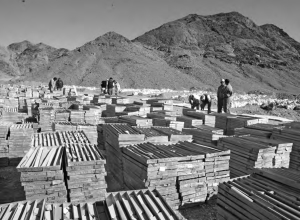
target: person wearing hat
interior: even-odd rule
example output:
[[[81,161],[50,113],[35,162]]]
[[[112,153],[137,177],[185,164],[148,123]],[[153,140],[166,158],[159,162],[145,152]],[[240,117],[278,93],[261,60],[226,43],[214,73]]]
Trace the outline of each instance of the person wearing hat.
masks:
[[[189,97],[189,103],[191,104],[191,108],[194,109],[195,107],[198,111],[199,110],[200,102],[200,96],[196,94],[191,94]]]
[[[223,103],[223,90],[225,87],[225,80],[223,79],[222,78],[220,83],[222,84],[218,87],[217,94],[217,100],[218,98],[217,105],[218,105],[217,108],[218,113],[222,113]]]
[[[209,94],[204,94],[203,96],[202,94],[200,98],[201,104],[200,103],[201,110],[204,110],[205,106],[208,105],[208,114],[212,113],[211,112],[211,104],[212,100]]]

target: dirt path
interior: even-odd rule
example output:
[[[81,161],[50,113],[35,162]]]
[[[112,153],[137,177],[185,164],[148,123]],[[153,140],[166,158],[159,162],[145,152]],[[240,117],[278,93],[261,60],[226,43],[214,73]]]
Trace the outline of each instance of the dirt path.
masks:
[[[20,174],[15,167],[10,166],[8,167],[1,167],[0,170],[0,204],[8,203],[16,201],[20,201],[25,200],[25,196],[23,188],[21,185],[20,180]]]

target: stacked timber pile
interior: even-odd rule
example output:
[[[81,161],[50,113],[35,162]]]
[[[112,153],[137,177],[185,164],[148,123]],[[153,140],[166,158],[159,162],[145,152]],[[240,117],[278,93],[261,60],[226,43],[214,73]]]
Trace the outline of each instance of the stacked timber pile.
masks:
[[[215,117],[215,125],[214,127],[218,128],[223,129],[225,134],[226,134],[227,124],[228,119],[229,117],[234,118],[238,117],[230,114],[228,114],[214,113]]]
[[[0,121],[0,167],[3,167],[8,166],[9,162],[8,156],[9,152],[8,140],[7,139],[9,128],[10,127],[12,123],[10,122],[6,122]]]
[[[291,151],[290,158],[290,166],[288,167],[298,170],[300,170],[300,129],[290,128],[275,128],[273,131],[271,138],[271,139],[285,141],[292,142],[293,144],[292,153]]]
[[[125,112],[134,112],[138,115],[142,116],[146,116],[148,112],[149,114],[150,112],[150,106],[136,105],[132,105],[134,106],[127,106],[125,110],[127,111]]]
[[[289,162],[290,158],[290,153],[292,149],[293,144],[289,142],[285,142],[272,140],[263,138],[258,138],[247,136],[242,136],[236,137],[221,138],[218,143],[218,149],[230,149],[231,151],[230,169],[231,177],[237,177],[254,173],[253,172],[254,168],[271,168],[288,167]]]
[[[216,122],[216,115],[215,117],[214,113],[210,114],[206,114],[208,113],[206,112],[193,111],[192,109],[185,110],[187,109],[183,109],[183,114],[190,117],[199,119],[203,120],[203,124],[208,125],[206,126],[214,127]]]
[[[121,97],[113,97],[112,100],[112,104],[129,104],[130,102],[129,98]]]
[[[52,146],[54,147],[63,146],[66,144],[80,144],[78,143],[86,144],[90,143],[90,142],[86,136],[83,131],[57,131],[59,132],[39,133],[33,134],[32,147],[47,147]]]
[[[131,127],[125,124],[104,124],[103,127],[103,134],[105,143],[106,155],[108,171],[108,175],[112,175],[118,182],[123,187],[123,170],[122,153],[121,148],[128,145],[132,144],[141,143],[145,141],[145,135],[138,132]]]
[[[29,219],[27,218],[38,220],[49,219],[55,219],[53,218],[44,218],[45,199],[36,199],[38,200],[26,201],[22,201],[13,203],[9,203],[0,205],[0,218],[3,219],[9,219],[14,220],[12,219],[24,220]],[[55,218],[58,219],[60,218]]]
[[[72,110],[70,114],[70,121],[74,123],[84,123],[84,119],[85,111],[79,110]]]
[[[90,106],[86,107],[86,106],[84,107],[89,109],[90,110],[86,110],[85,113],[84,120],[85,118],[85,123],[90,124],[91,124],[95,125],[99,123],[99,118],[101,117],[102,111],[100,106]]]
[[[60,219],[81,220],[110,220],[103,201],[100,201],[96,203],[95,202],[71,203],[66,203],[46,204],[44,208],[44,220],[56,220]]]
[[[259,124],[248,125],[244,128],[238,128],[234,129],[234,135],[250,135],[254,137],[269,138],[271,137],[273,129],[276,128],[283,128],[284,126],[269,124],[261,123],[257,123]]]
[[[32,124],[15,124],[10,127],[10,135],[8,140],[9,146],[9,150],[10,164],[13,165],[17,165],[25,154],[27,153],[31,146],[32,142],[32,136],[34,132]]]
[[[2,109],[1,120],[1,121],[8,122],[13,122],[15,123],[20,121],[19,118],[18,111],[18,107],[5,107]]]
[[[64,122],[54,122],[53,127],[54,127],[54,131],[67,131],[65,130],[75,131],[77,128],[76,124],[75,124],[71,122],[66,121]]]
[[[119,123],[126,123],[133,126],[142,126],[140,127],[147,126],[151,126],[153,125],[152,120],[152,119],[147,118],[143,118],[139,116],[134,116],[134,115],[132,116],[123,116],[119,117]]]
[[[268,119],[255,118],[251,117],[243,117],[239,116],[237,117],[228,117],[227,120],[226,131],[226,135],[233,135],[236,128],[241,128],[255,124],[262,123],[268,123]]]
[[[192,128],[196,126],[202,125],[203,123],[204,122],[200,119],[196,119],[188,116],[177,116],[176,119],[177,121],[181,121],[184,122],[184,128]]]
[[[107,194],[106,203],[109,214],[109,218],[112,219],[159,219],[180,220],[184,219],[178,211],[174,211],[172,206],[169,205],[160,194],[157,190],[140,190],[136,191],[126,191]]]
[[[52,131],[52,124],[54,120],[55,116],[54,108],[52,107],[40,107],[38,108],[39,120],[39,126],[41,127],[41,131],[43,132]]]
[[[104,200],[107,186],[105,179],[106,173],[105,166],[106,162],[103,156],[100,152],[95,145],[85,144],[66,144],[66,164],[67,186],[69,193],[70,201],[73,202],[98,201]]]
[[[97,144],[97,135],[98,137],[97,130],[97,126],[92,124],[77,124],[77,130],[79,131],[83,131],[86,136],[87,137],[89,141],[92,145]]]
[[[153,125],[155,126],[168,127],[172,128],[176,130],[182,131],[182,130],[184,127],[184,122],[178,121],[169,120],[167,119],[153,118]]]
[[[150,113],[147,113],[147,118],[156,119],[162,119],[176,121],[176,116],[173,116],[160,113],[154,112]]]
[[[180,142],[173,145],[156,145],[149,143],[138,144],[129,146],[123,148],[124,178],[126,186],[130,189],[141,189],[145,188],[156,189],[166,198],[173,207],[182,204],[204,201],[212,195],[216,194],[218,183],[229,179],[229,155],[230,151],[220,151],[206,146],[185,142]]]
[[[219,185],[219,191],[217,203],[218,219],[247,219],[251,220],[256,219],[264,219],[268,220],[281,219],[300,219],[299,204],[300,189],[298,182],[300,178],[299,173],[288,169],[260,169],[257,174],[235,179]]]
[[[105,143],[103,132],[103,125],[107,123],[118,123],[118,117],[109,117],[105,118],[100,118],[99,123],[97,126],[97,141],[99,149],[104,150],[105,148],[104,142]]]
[[[168,141],[168,136],[161,133],[156,130],[152,127],[147,128],[145,127],[133,127],[133,129],[140,133],[145,135],[145,140],[146,142],[157,143],[167,143]]]
[[[187,141],[192,141],[192,135],[184,133],[184,132],[179,131],[172,128],[166,127],[153,127],[153,129],[157,130],[159,132],[168,136],[170,142]]]
[[[167,99],[148,99],[146,102],[146,103],[151,105],[152,111],[158,110],[162,110],[173,111],[173,100]],[[158,109],[155,109],[156,108]]]
[[[67,192],[64,179],[63,168],[63,163],[64,147],[38,147],[36,148],[31,148],[28,152],[23,158],[17,167],[17,169],[21,174],[21,182],[25,192],[26,200],[41,199],[45,198],[47,202],[67,202]]]
[[[221,129],[215,128],[205,125],[198,125],[200,126],[196,126],[196,128],[184,128],[182,131],[187,134],[193,135],[193,138],[194,142],[199,143],[207,142],[208,143],[216,142],[216,141],[220,139],[218,138],[225,137],[223,134],[224,131]]]
[[[70,111],[68,110],[56,110],[55,113],[55,121],[58,122],[68,122],[70,117]]]

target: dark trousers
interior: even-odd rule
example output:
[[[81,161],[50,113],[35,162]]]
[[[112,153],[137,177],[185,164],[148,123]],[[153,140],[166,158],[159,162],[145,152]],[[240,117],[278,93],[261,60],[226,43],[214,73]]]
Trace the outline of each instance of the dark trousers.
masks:
[[[223,103],[223,99],[219,98],[218,99],[218,113],[222,113]]]
[[[108,94],[111,95],[113,94],[113,88],[109,88],[108,90]]]
[[[207,103],[208,107],[208,114],[211,113],[211,102],[202,102],[201,105],[201,110],[205,110],[204,109]]]
[[[192,104],[191,103],[191,107],[192,109],[197,108],[195,109],[199,110],[200,104],[199,100],[194,100]]]
[[[224,112],[226,113],[230,113],[231,103],[231,98],[230,97],[228,98],[224,98],[223,100],[223,104]]]

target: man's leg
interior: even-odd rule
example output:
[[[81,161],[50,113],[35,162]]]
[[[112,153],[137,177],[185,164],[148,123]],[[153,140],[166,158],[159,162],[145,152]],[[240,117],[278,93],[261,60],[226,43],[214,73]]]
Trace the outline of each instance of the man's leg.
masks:
[[[218,113],[222,113],[223,103],[223,99],[218,99]]]
[[[212,113],[211,112],[211,102],[208,102],[208,114]]]
[[[224,98],[223,101],[223,108],[225,113],[227,113],[227,98]]]
[[[204,110],[206,103],[204,102],[202,102],[200,106],[202,111],[203,110]]]

